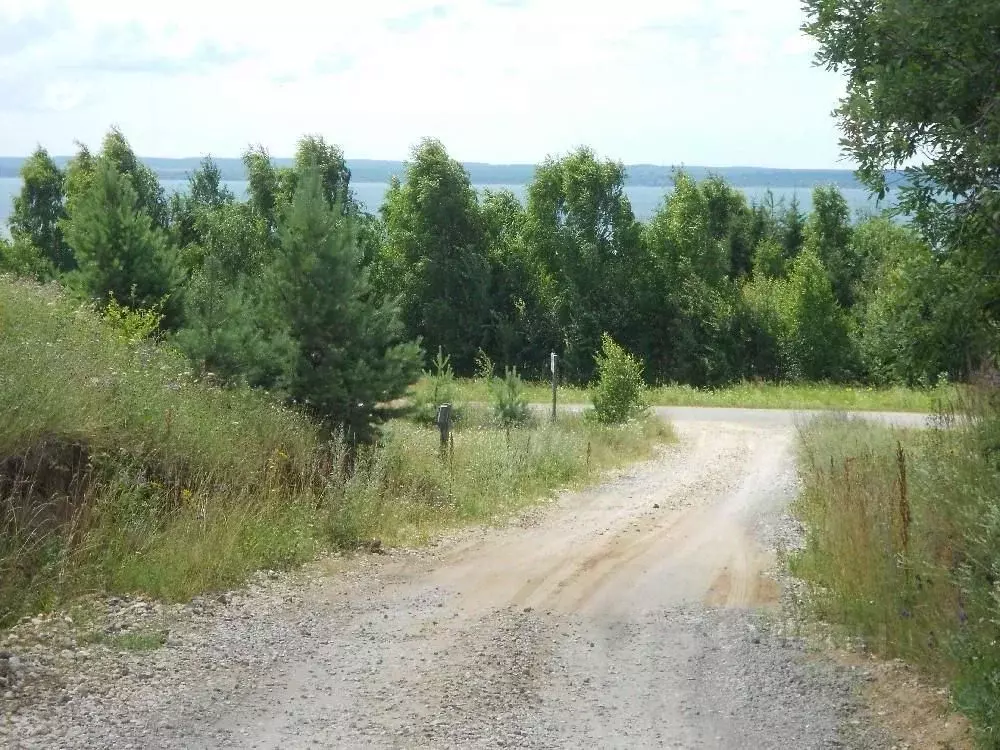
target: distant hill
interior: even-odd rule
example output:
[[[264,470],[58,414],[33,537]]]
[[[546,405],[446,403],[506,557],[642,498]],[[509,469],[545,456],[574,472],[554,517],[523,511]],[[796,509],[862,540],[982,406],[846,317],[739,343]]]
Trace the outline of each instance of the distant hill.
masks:
[[[730,167],[710,168],[698,166],[684,166],[685,170],[698,180],[710,174],[720,175],[735,187],[768,187],[778,189],[802,188],[807,189],[819,184],[833,184],[843,189],[863,189],[851,170],[829,170],[777,169],[753,167]],[[536,166],[532,164],[493,164],[470,162],[464,165],[474,184],[523,185],[531,182]],[[405,166],[403,162],[365,159],[348,159],[353,182],[387,183],[393,175],[402,176]],[[627,165],[628,185],[658,187],[671,185],[673,167],[647,164]],[[143,158],[144,162],[162,179],[185,179],[199,164],[200,158]],[[216,162],[226,180],[245,180],[244,166],[239,158],[216,158]],[[24,157],[0,157],[0,177],[17,177]],[[272,160],[278,167],[292,164],[292,159],[276,158]],[[54,158],[62,167],[70,157],[60,156]]]

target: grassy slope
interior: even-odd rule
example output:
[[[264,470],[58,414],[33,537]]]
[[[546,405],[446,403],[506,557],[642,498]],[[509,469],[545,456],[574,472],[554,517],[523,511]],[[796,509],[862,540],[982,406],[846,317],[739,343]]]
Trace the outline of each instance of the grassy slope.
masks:
[[[454,454],[447,463],[439,460],[435,430],[403,422],[390,425],[383,445],[363,453],[349,475],[344,445],[324,440],[315,425],[261,394],[242,389],[220,390],[195,381],[182,357],[160,346],[126,342],[95,315],[63,297],[58,290],[0,278],[0,623],[85,591],[140,591],[156,596],[183,599],[201,591],[236,585],[256,568],[290,566],[309,559],[324,547],[353,545],[378,535],[387,543],[417,542],[448,526],[493,519],[564,486],[594,479],[601,470],[649,455],[654,444],[670,438],[669,428],[657,422],[602,429],[576,418],[507,433],[473,424],[456,431]]]
[[[682,385],[661,386],[649,389],[650,405],[802,409],[932,412],[939,403],[954,394],[950,387],[920,390],[901,387],[882,388],[820,384],[741,383],[717,389],[699,389]],[[458,397],[463,401],[484,401],[489,399],[485,384],[480,381],[462,379],[457,382]],[[585,388],[574,386],[561,386],[558,390],[558,402],[566,404],[581,404],[590,402],[590,392]],[[536,403],[551,403],[551,385],[543,383],[527,383],[526,388],[529,401]]]
[[[807,527],[807,548],[792,559],[793,570],[811,584],[811,604],[819,618],[841,625],[847,635],[860,636],[876,653],[913,662],[937,679],[952,682],[954,703],[971,717],[978,730],[983,747],[1000,748],[1000,590],[995,582],[1000,579],[1000,473],[993,457],[997,417],[974,415],[973,423],[947,430],[897,431],[867,423],[830,421],[814,425],[803,437],[801,466],[804,488],[795,510]]]

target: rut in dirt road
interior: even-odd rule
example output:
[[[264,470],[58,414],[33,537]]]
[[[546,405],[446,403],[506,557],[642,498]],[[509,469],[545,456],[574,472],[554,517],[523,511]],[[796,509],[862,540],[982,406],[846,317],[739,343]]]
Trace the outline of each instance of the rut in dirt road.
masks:
[[[580,747],[773,748],[883,747],[886,739],[857,719],[850,676],[807,659],[800,642],[784,632],[773,571],[775,549],[796,541],[796,529],[783,511],[795,492],[793,414],[730,411],[725,420],[701,410],[673,413],[680,444],[594,488],[572,494],[506,528],[464,533],[429,550],[366,558],[283,599],[249,593],[200,633],[152,657],[163,661],[153,690],[143,684],[114,702],[76,702],[55,708],[62,731],[36,746],[99,747],[576,748]]]

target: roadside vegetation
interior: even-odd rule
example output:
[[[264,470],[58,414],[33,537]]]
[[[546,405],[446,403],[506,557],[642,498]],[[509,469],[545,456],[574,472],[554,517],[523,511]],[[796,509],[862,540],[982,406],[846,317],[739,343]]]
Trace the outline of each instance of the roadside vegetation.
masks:
[[[976,721],[985,747],[999,747],[997,438],[1000,408],[992,391],[962,386],[999,351],[1000,113],[995,51],[1000,33],[1000,5],[986,0],[804,0],[805,31],[818,42],[817,62],[844,75],[848,88],[837,112],[846,153],[873,194],[899,189],[898,212],[853,217],[836,186],[816,186],[810,213],[770,197],[753,204],[718,176],[696,180],[681,170],[650,221],[637,222],[624,190],[625,168],[584,147],[538,164],[523,204],[508,190],[477,194],[465,169],[434,138],[420,142],[376,215],[358,206],[341,149],[316,135],[302,137],[291,166],[277,168],[262,146],[244,153],[247,195],[233,195],[210,157],[191,173],[187,191],[169,195],[114,128],[95,151],[83,145],[63,168],[41,147],[25,162],[6,237],[1,237],[0,340],[0,622],[82,591],[134,591],[172,598],[241,581],[253,568],[295,565],[327,547],[416,541],[444,527],[491,518],[640,455],[670,432],[642,415],[653,404],[929,411],[951,400],[971,419],[950,430],[898,434],[850,424],[827,423],[805,437],[803,515],[810,543],[795,565],[814,586],[816,609],[888,654],[901,655],[954,682],[954,701]],[[548,400],[549,353],[559,355],[562,402],[595,404],[590,413],[549,423],[527,406]],[[433,423],[442,402],[453,403],[454,439],[442,449]]]
[[[942,383],[932,388],[911,388],[903,386],[888,386],[844,385],[828,383],[792,383],[740,382],[716,388],[699,388],[680,384],[647,387],[646,396],[649,406],[678,406],[861,411],[891,411],[933,413],[941,404],[949,402],[960,393],[960,386]],[[489,395],[485,385],[474,378],[455,380],[454,395],[466,402],[485,401]],[[593,393],[590,387],[559,384],[557,388],[558,404],[565,405],[590,404]],[[552,395],[551,382],[526,382],[524,386],[525,395],[529,402],[537,404],[551,403]]]
[[[893,250],[897,259],[861,319],[880,320],[861,340],[860,353],[890,366],[954,347],[967,351],[966,374],[979,367],[978,384],[956,393],[933,430],[900,433],[864,424],[829,422],[815,426],[804,437],[801,469],[805,486],[797,509],[807,528],[807,547],[794,561],[794,569],[812,584],[812,602],[819,616],[839,624],[878,653],[903,658],[952,685],[951,701],[971,718],[983,748],[1000,748],[1000,466],[997,449],[1000,432],[1000,394],[996,369],[997,308],[1000,133],[995,55],[988,50],[1000,31],[1000,5],[982,0],[886,0],[872,5],[839,0],[805,0],[806,32],[819,43],[817,62],[844,75],[848,87],[837,111],[845,153],[860,166],[858,174],[876,194],[899,187],[901,210],[911,216],[912,240]],[[929,348],[930,339],[896,337],[906,328],[927,332],[945,316],[961,326]]]
[[[807,528],[806,549],[792,558],[792,570],[811,584],[809,604],[817,618],[842,626],[845,637],[857,638],[879,656],[903,659],[920,667],[937,682],[951,683],[953,704],[972,719],[986,748],[1000,747],[1000,565],[997,552],[1000,548],[1000,470],[995,449],[1000,427],[1000,393],[992,388],[966,392],[958,417],[943,414],[932,429],[902,431],[858,421],[831,420],[816,423],[803,435],[800,462],[804,488],[794,510]]]
[[[501,402],[480,412],[468,409],[443,457],[437,430],[414,419],[390,421],[377,444],[351,444],[343,430],[331,432],[324,423],[247,387],[218,388],[197,375],[183,354],[143,337],[143,320],[116,307],[103,315],[57,288],[0,276],[0,625],[86,592],[142,592],[157,597],[184,599],[203,591],[237,585],[256,569],[294,566],[327,549],[351,549],[378,539],[384,545],[416,543],[442,530],[473,522],[492,522],[557,490],[591,480],[605,469],[648,456],[655,445],[672,438],[668,425],[653,419],[606,426],[576,415],[562,418],[554,424],[525,415],[516,421],[498,422]]]

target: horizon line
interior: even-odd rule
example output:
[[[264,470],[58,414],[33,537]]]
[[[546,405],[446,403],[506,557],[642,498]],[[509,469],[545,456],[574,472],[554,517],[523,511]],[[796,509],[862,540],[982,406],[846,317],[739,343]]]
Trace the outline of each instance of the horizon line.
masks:
[[[745,164],[713,165],[680,162],[667,164],[646,161],[632,162],[625,162],[621,160],[612,160],[626,167],[649,167],[661,169],[690,169],[694,168],[712,170],[761,170],[794,172],[799,171],[815,171],[856,173],[858,169],[847,167],[777,167]],[[224,156],[209,154],[194,156],[150,156],[136,154],[139,160],[188,161],[200,161],[208,157],[215,161],[223,160],[242,161],[242,156]],[[490,167],[504,167],[535,168],[544,162],[528,162],[524,161],[508,162],[494,162],[456,159],[460,164]],[[399,164],[407,164],[410,159],[396,159],[365,157],[354,157],[344,156],[346,162],[377,162]],[[11,155],[0,155],[1,160],[27,160],[31,155]],[[49,154],[54,160],[73,159],[73,154]],[[293,161],[295,156],[284,156],[270,155],[271,160]]]

